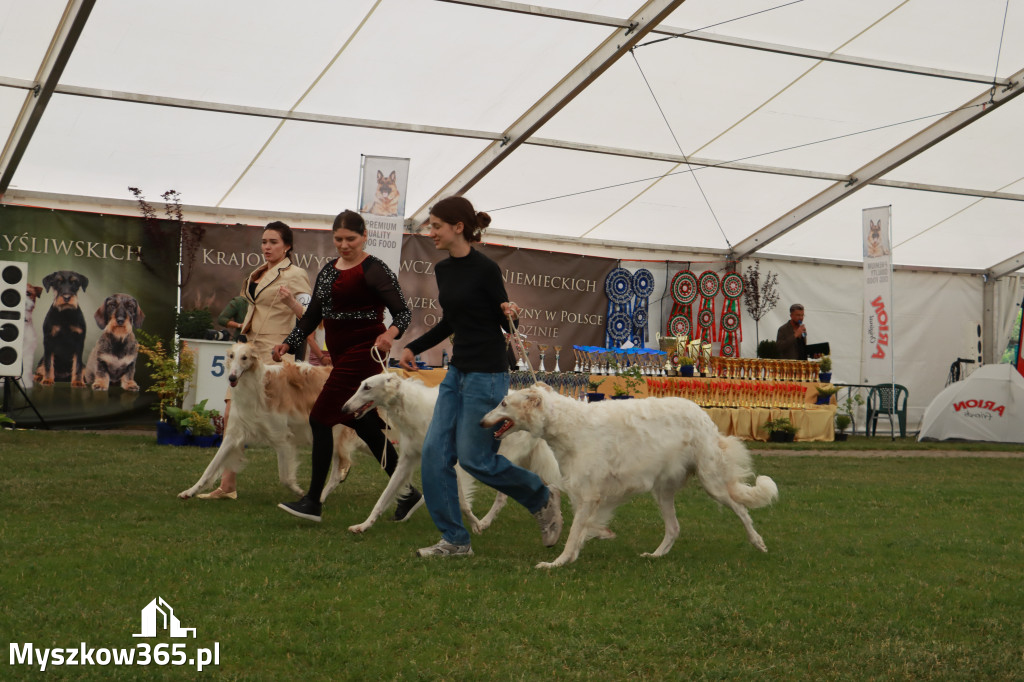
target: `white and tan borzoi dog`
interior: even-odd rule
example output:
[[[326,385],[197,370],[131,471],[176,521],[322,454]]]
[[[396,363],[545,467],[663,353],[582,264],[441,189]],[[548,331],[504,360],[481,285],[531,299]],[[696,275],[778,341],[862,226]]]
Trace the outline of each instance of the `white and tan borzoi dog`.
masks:
[[[561,472],[562,488],[569,494],[575,514],[563,553],[552,562],[539,563],[537,568],[560,566],[575,561],[586,539],[599,535],[619,505],[642,492],[651,492],[660,509],[665,526],[665,536],[656,550],[643,556],[663,556],[671,549],[680,531],[674,503],[675,493],[684,486],[689,475],[695,473],[709,496],[733,510],[742,521],[750,542],[761,551],[768,551],[761,537],[754,528],[747,509],[768,505],[778,497],[777,485],[767,476],[758,476],[753,486],[744,483],[752,474],[749,452],[739,439],[721,436],[710,417],[693,402],[680,398],[654,398],[586,404],[559,395],[543,383],[512,393],[480,422],[486,427],[502,424],[495,436],[501,439],[516,431],[527,431],[549,443]]]
[[[399,460],[391,478],[366,521],[348,528],[353,533],[364,533],[394,501],[399,493],[411,479],[421,461],[423,443],[431,420],[438,394],[438,387],[428,387],[416,379],[404,379],[392,373],[383,373],[364,380],[351,399],[344,404],[343,411],[361,416],[375,406],[399,433]],[[557,485],[559,476],[558,467],[550,450],[544,442],[523,433],[511,437],[502,443],[499,453],[515,464],[535,472],[547,483]],[[491,525],[508,498],[499,491],[491,508],[483,519],[478,519],[471,509],[475,480],[460,467],[456,466],[460,497],[460,506],[474,533],[481,533]]]
[[[308,420],[310,411],[332,368],[288,361],[281,364],[265,365],[249,343],[235,343],[229,352],[227,370],[232,392],[230,417],[227,422],[222,444],[201,477],[192,487],[179,493],[178,497],[186,499],[211,486],[224,468],[239,472],[244,464],[244,446],[248,443],[264,442],[273,447],[277,454],[280,481],[298,495],[303,493],[296,480],[298,447],[311,444],[312,435]],[[352,429],[340,425],[333,427],[334,443],[334,468],[321,496],[321,502],[344,479],[351,465],[351,454],[360,447],[368,454],[368,450]]]

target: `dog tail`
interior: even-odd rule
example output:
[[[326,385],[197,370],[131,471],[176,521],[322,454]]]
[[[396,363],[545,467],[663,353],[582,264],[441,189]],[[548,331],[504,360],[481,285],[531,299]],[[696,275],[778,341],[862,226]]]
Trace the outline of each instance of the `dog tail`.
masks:
[[[728,490],[731,498],[749,509],[764,507],[774,502],[778,497],[778,488],[774,481],[768,476],[756,476],[753,486],[743,482],[753,475],[753,471],[749,452],[741,440],[731,436],[720,439],[720,445],[727,472]]]

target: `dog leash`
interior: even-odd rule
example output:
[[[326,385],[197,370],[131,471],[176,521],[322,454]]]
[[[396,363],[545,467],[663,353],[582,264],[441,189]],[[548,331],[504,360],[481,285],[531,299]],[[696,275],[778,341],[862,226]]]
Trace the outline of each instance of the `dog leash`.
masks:
[[[382,366],[381,373],[388,372],[386,358],[382,356],[376,345],[372,345],[370,350],[370,354],[372,359]],[[379,461],[382,469],[386,471],[387,455],[387,445],[388,439],[385,434],[385,441]],[[392,426],[378,409],[378,416],[388,429],[386,430],[391,430]]]
[[[515,320],[511,312],[506,314],[509,321],[509,342],[517,356],[524,361],[533,379],[534,384],[538,383],[536,375],[529,357],[526,353],[516,325]],[[510,303],[510,312],[511,306],[515,303]]]

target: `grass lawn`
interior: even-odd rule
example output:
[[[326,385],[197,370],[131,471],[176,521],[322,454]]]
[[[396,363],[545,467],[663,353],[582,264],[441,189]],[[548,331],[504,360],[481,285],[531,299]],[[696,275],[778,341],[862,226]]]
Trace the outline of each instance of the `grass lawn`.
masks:
[[[119,648],[184,642],[190,655],[198,647],[219,646],[220,663],[199,673],[191,666],[49,666],[46,674],[55,679],[433,680],[841,680],[1024,680],[1024,464],[1020,459],[755,457],[756,470],[775,479],[782,495],[777,505],[751,513],[770,550],[763,555],[747,543],[741,522],[692,485],[676,501],[683,531],[672,552],[658,560],[638,556],[657,547],[663,530],[649,495],[623,506],[612,524],[617,540],[588,542],[576,564],[549,572],[532,568],[561,551],[542,547],[534,520],[512,502],[486,534],[474,538],[474,558],[420,560],[412,552],[439,537],[424,508],[402,525],[383,519],[365,536],[351,536],[345,529],[368,514],[386,479],[369,459],[360,458],[350,477],[327,502],[322,525],[299,521],[274,507],[292,495],[277,484],[275,458],[269,449],[252,448],[237,502],[180,501],[174,496],[200,476],[213,451],[156,446],[153,437],[33,431],[0,432],[0,548],[0,630],[7,655],[0,679],[39,679],[38,666],[11,665],[11,642],[44,648]],[[158,596],[172,606],[183,627],[197,629],[195,640],[139,639],[141,609]],[[475,506],[481,514],[493,497],[481,489]]]

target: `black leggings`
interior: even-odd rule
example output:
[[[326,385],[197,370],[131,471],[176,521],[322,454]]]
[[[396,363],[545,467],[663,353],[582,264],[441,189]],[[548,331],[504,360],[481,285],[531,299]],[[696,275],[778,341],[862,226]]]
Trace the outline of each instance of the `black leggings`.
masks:
[[[332,428],[310,416],[309,422],[312,429],[312,465],[311,480],[307,497],[319,502],[330,469],[333,453],[333,441]],[[383,432],[384,424],[375,409],[360,419],[354,420],[351,426],[359,437],[366,443],[374,457],[381,463],[382,452],[386,458],[383,462],[385,471],[390,478],[397,464],[398,454]]]

